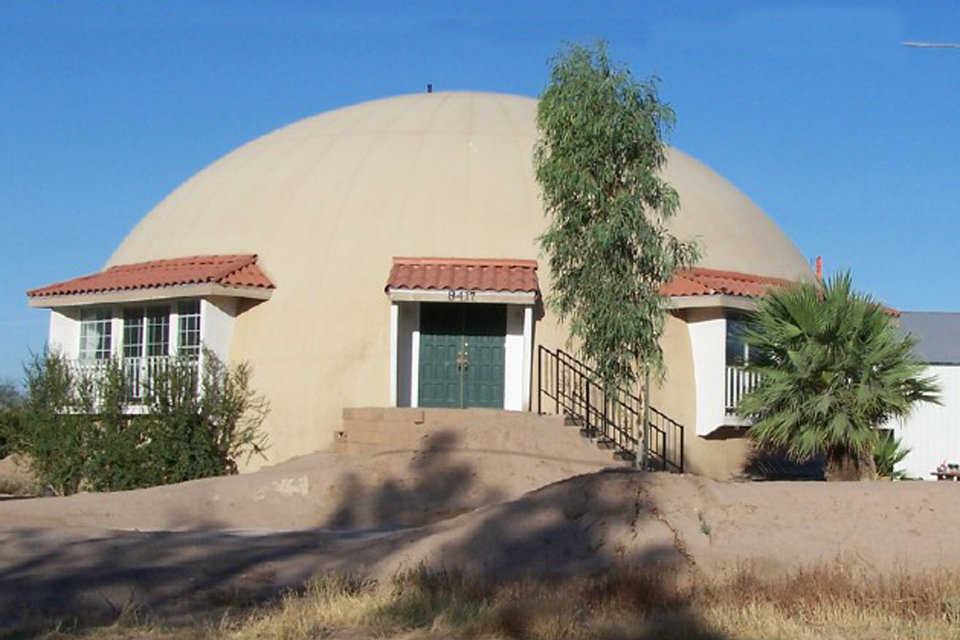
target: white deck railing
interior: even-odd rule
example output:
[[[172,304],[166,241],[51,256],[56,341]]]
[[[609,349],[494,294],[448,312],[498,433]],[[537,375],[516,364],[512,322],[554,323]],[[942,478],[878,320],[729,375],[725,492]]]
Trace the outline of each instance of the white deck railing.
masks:
[[[726,366],[725,379],[725,412],[728,414],[735,414],[741,398],[756,387],[759,381],[759,375],[753,372],[749,372],[742,366]]]
[[[171,366],[185,366],[195,377],[200,363],[197,359],[178,358],[169,356],[151,356],[121,358],[125,387],[125,400],[134,405],[141,404],[145,401],[154,385],[158,375],[168,371]],[[71,366],[75,375],[95,382],[106,375],[110,360],[73,360]],[[97,395],[93,400],[95,405],[100,405],[101,398]],[[93,391],[97,392],[98,386],[94,385]]]

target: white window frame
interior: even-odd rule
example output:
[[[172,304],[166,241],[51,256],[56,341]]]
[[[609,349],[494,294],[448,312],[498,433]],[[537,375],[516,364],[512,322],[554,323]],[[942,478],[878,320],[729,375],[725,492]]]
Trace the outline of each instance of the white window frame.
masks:
[[[77,359],[86,362],[94,362],[109,359],[113,354],[116,343],[113,324],[113,315],[110,307],[94,306],[89,308],[81,310],[79,318],[79,327]],[[96,325],[105,328],[107,347],[105,351],[101,348],[99,343],[103,336],[97,336],[98,344],[91,350],[85,348],[85,343],[88,339],[88,328]],[[92,357],[87,356],[92,353]]]
[[[171,317],[171,329],[175,328],[176,337],[175,341],[176,345],[172,348],[175,355],[200,359],[203,346],[203,304],[200,298],[178,300],[175,305],[171,305],[171,309],[176,308],[176,323],[174,324]],[[185,334],[196,334],[196,343],[185,347],[184,340]],[[196,312],[184,313],[184,306],[196,304]],[[196,318],[196,328],[185,328],[184,324]],[[189,348],[189,352],[184,351]]]
[[[127,358],[161,357],[183,355],[199,358],[203,346],[204,306],[203,298],[185,298],[145,304],[97,305],[81,308],[77,322],[77,359],[90,362],[107,359],[112,356]],[[163,353],[149,353],[149,346],[151,313],[161,309],[165,311],[163,315],[166,319],[166,345]],[[84,341],[87,337],[84,327],[99,324],[107,329],[108,350],[95,349],[96,358],[84,357],[90,350],[84,350]],[[128,315],[139,318],[140,327],[138,353],[128,355],[127,324]],[[187,331],[196,335],[197,344],[191,346],[192,353],[181,353],[182,339]],[[196,304],[196,311],[188,314],[181,314],[182,308],[189,304]],[[187,329],[181,322],[181,318],[187,322],[196,317],[196,327]]]

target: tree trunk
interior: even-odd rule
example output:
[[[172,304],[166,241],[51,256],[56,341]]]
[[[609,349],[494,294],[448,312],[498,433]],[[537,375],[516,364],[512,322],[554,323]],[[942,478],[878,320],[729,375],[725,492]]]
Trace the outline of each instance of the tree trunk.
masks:
[[[827,481],[853,481],[872,480],[876,479],[876,469],[872,453],[854,453],[843,450],[830,450],[826,458],[825,475]]]
[[[635,439],[637,443],[634,460],[634,467],[639,469],[648,470],[648,452],[649,448],[648,437],[648,382],[648,378],[642,378],[638,376],[637,384],[638,386],[638,396],[642,401],[641,412],[637,417]],[[636,371],[641,371],[640,359],[636,357]]]

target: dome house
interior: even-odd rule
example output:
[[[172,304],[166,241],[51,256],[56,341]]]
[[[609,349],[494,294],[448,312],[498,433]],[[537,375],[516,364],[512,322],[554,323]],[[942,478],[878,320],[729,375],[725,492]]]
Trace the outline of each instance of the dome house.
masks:
[[[566,347],[566,332],[542,301],[552,282],[536,240],[546,223],[533,170],[536,100],[493,93],[443,92],[387,98],[339,109],[301,120],[243,145],[193,176],[150,211],[119,245],[101,272],[27,292],[30,305],[51,310],[50,343],[81,364],[113,357],[139,359],[198,353],[202,343],[226,360],[251,363],[255,387],[269,399],[269,463],[330,446],[340,429],[342,412],[349,407],[486,407],[517,411],[564,411],[560,404],[543,396],[545,358]],[[749,382],[739,371],[744,355],[736,334],[736,318],[770,285],[813,277],[807,262],[776,224],[733,185],[690,156],[671,148],[665,176],[680,194],[681,210],[671,225],[678,236],[699,241],[703,256],[697,268],[679,275],[665,290],[673,304],[663,340],[668,379],[652,393],[652,405],[685,433],[679,446],[684,469],[724,478],[741,468],[745,449],[741,424],[730,407]]]

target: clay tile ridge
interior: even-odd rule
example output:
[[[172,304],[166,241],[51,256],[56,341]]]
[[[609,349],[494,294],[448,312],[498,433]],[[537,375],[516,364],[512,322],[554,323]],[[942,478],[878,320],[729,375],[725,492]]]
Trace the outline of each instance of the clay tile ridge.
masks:
[[[233,255],[206,255],[167,259],[113,266],[97,273],[68,280],[28,291],[28,297],[82,294],[206,283],[213,283],[230,286],[242,286],[273,289],[274,285],[258,266],[256,254],[237,254]]]
[[[785,279],[728,271],[700,268],[693,268],[677,272],[672,280],[665,285],[661,290],[664,295],[671,296],[724,295],[746,297],[757,297],[762,295],[771,287],[779,287],[788,286],[791,282]]]
[[[664,295],[672,297],[681,296],[716,295],[726,295],[744,297],[759,297],[772,287],[788,287],[792,282],[786,279],[727,271],[699,268],[693,268],[676,272],[672,280],[660,290]],[[900,310],[881,304],[882,311],[894,317],[900,317]]]
[[[537,264],[536,260],[403,257],[394,257],[386,289],[441,290],[445,289],[511,292],[538,292],[539,288],[536,270]]]

